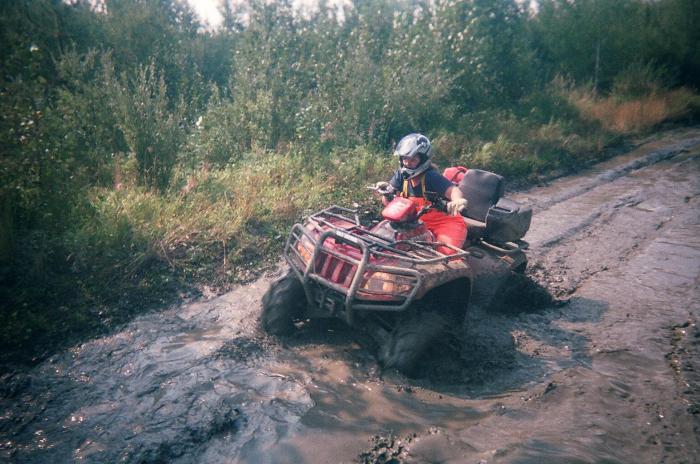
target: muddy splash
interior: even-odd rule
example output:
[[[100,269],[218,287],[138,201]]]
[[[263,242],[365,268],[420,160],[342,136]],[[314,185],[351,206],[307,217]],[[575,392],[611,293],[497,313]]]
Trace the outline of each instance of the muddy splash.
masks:
[[[529,279],[513,282],[498,311],[472,313],[461,346],[448,340],[434,347],[419,379],[379,370],[368,340],[337,322],[306,324],[294,338],[278,341],[259,333],[256,323],[261,296],[273,275],[219,297],[188,304],[137,319],[118,333],[75,347],[30,370],[6,375],[0,382],[0,457],[11,462],[335,463],[340,462],[692,462],[700,453],[700,383],[698,314],[700,309],[700,130],[684,130],[649,142],[580,176],[565,178],[516,195],[535,209],[534,225],[526,238],[531,242]]]

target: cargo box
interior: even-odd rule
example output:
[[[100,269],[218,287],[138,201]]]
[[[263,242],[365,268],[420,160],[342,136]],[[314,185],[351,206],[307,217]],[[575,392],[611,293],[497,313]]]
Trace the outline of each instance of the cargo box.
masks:
[[[532,210],[530,207],[508,198],[501,198],[497,203],[488,210],[486,217],[486,230],[484,235],[484,239],[491,242],[498,243],[514,242],[524,237],[530,226],[532,217]]]

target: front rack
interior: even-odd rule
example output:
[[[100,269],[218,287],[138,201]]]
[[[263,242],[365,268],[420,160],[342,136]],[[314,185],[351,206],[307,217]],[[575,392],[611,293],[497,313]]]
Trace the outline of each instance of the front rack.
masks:
[[[336,206],[332,206],[305,218],[304,223],[293,226],[285,246],[285,257],[302,282],[308,301],[315,301],[311,283],[317,283],[344,297],[342,304],[347,322],[352,326],[355,310],[403,311],[412,303],[423,282],[423,274],[415,268],[421,265],[437,264],[465,256],[469,253],[456,247],[439,242],[409,241],[392,241],[371,232],[360,225],[356,211]],[[448,255],[441,252],[437,247],[447,247],[455,253]],[[339,310],[330,300],[327,305],[333,314]],[[325,244],[332,239],[336,245],[334,250]],[[320,297],[319,305],[324,306],[326,302],[324,297]]]

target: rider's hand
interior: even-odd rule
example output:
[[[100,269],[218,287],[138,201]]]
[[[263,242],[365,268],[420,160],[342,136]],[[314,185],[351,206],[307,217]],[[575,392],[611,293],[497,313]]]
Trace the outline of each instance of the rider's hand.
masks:
[[[459,198],[454,200],[447,203],[447,213],[454,216],[459,216],[462,211],[466,209],[468,203],[466,199],[462,198]]]
[[[381,181],[380,181],[375,184],[375,189],[381,191],[387,191],[390,187],[390,186],[389,182]]]
[[[376,192],[380,194],[389,199],[393,198],[395,191],[394,187],[388,182],[380,181],[375,184],[374,188]]]

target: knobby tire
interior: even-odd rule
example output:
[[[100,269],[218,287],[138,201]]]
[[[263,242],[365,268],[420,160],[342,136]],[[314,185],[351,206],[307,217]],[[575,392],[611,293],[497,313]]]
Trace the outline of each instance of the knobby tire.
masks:
[[[294,322],[302,317],[306,298],[302,285],[295,273],[290,270],[285,275],[272,284],[262,299],[263,307],[261,317],[262,328],[268,333],[272,335],[281,336],[290,335],[295,329]]]

